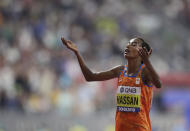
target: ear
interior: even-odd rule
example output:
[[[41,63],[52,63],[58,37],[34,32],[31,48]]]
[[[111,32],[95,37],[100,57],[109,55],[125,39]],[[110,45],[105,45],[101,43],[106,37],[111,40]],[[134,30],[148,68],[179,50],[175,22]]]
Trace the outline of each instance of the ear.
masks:
[[[149,57],[152,53],[152,47],[148,53]]]

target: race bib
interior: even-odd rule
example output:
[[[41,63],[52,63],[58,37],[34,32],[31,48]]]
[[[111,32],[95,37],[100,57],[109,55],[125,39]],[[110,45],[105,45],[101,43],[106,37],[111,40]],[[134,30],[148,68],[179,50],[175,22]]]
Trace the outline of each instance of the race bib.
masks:
[[[140,111],[141,99],[140,101],[141,95],[141,88],[139,87],[122,86],[121,86],[118,86],[117,93],[117,109],[118,111],[127,112],[138,112]]]

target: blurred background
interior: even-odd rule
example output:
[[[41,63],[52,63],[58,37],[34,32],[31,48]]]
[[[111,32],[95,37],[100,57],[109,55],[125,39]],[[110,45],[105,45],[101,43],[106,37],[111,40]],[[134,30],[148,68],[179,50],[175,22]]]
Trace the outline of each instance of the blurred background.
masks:
[[[159,90],[154,88],[154,98],[151,112],[150,113],[152,124],[152,131],[190,131],[190,27],[190,0],[87,0],[0,0],[0,131],[114,131],[115,105],[115,91],[117,87],[117,79],[100,82],[86,82],[83,77],[76,58],[73,53],[63,46],[60,39],[62,35],[76,43],[89,68],[95,71],[99,71],[106,70],[117,65],[125,64],[126,62],[123,57],[123,51],[128,41],[134,37],[142,37],[150,44],[153,49],[152,55],[150,59],[160,76],[163,83],[163,88]]]

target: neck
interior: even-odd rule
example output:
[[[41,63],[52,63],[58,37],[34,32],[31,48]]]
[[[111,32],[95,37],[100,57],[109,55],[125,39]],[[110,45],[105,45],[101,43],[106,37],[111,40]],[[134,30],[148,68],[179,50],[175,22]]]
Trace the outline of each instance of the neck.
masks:
[[[137,59],[128,59],[128,61],[127,70],[128,74],[133,74],[137,72],[141,65],[141,61],[140,61]]]

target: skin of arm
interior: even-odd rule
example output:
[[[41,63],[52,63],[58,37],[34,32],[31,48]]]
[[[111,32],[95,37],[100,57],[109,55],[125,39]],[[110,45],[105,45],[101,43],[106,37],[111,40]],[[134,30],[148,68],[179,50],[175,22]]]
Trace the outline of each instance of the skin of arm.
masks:
[[[118,77],[124,66],[118,66],[111,69],[107,71],[99,72],[95,73],[90,70],[86,65],[77,48],[77,46],[70,41],[65,40],[63,37],[61,39],[63,44],[67,46],[66,47],[74,52],[77,57],[80,67],[84,76],[87,82],[88,81],[102,81],[107,80]]]
[[[84,76],[87,82],[88,81],[102,81],[107,80],[118,77],[123,68],[123,66],[118,66],[111,69],[107,71],[93,73],[86,65],[84,62],[84,61],[79,53],[80,52],[75,52],[76,55],[81,69]]]
[[[155,88],[161,88],[162,86],[159,76],[153,67],[149,59],[148,58],[151,53],[152,53],[152,48],[151,51],[148,53],[145,48],[141,48],[140,50],[139,48],[139,53],[143,61],[146,66],[142,73],[143,73],[143,78],[147,83],[147,84],[151,82],[152,83],[157,87]]]

